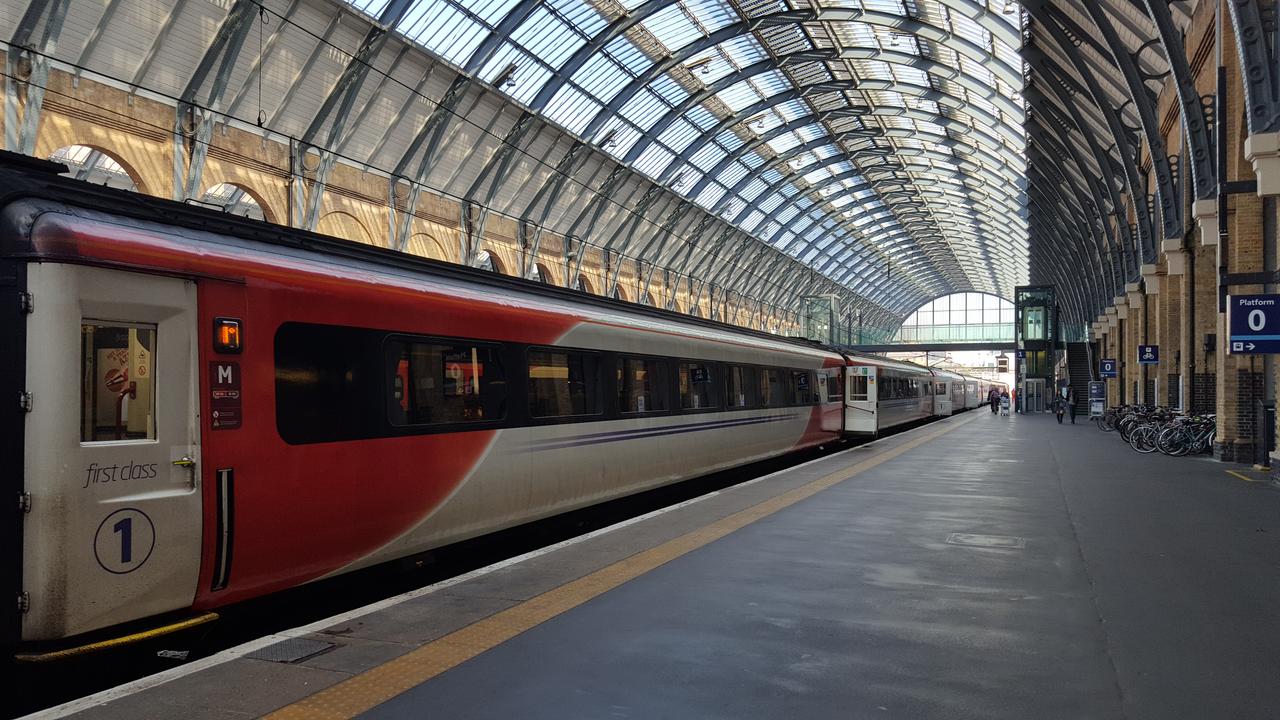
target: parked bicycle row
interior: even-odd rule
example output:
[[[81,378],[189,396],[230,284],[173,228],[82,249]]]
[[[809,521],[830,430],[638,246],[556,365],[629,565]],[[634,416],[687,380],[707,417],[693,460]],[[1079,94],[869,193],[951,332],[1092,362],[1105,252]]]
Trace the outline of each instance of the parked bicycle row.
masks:
[[[1142,453],[1151,453],[1158,450],[1168,456],[1211,453],[1216,430],[1216,417],[1212,415],[1186,415],[1162,406],[1125,405],[1109,409],[1101,416],[1092,418],[1099,429],[1105,432],[1115,432],[1136,451]]]

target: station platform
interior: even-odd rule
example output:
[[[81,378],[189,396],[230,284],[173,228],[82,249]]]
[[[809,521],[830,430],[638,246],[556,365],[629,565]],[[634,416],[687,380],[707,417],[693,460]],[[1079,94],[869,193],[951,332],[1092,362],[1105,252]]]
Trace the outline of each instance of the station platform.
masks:
[[[1280,571],[1280,491],[1241,468],[1206,459],[1140,455],[1087,421],[1059,426],[1049,415],[1000,417],[981,409],[858,447],[339,617],[259,641],[44,713],[44,717],[109,718],[516,718],[1270,718],[1280,706]]]

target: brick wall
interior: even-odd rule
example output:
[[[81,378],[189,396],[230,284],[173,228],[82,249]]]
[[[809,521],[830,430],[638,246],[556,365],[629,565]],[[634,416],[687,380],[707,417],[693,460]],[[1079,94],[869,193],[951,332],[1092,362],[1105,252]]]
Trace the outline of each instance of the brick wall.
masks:
[[[1197,414],[1215,412],[1216,406],[1216,373],[1196,373],[1193,378],[1191,393],[1192,394],[1190,412]]]
[[[1167,392],[1166,405],[1171,408],[1176,408],[1179,404],[1179,391],[1180,375],[1175,373],[1167,375]]]
[[[1257,401],[1265,399],[1265,377],[1263,373],[1240,369],[1236,374],[1235,383],[1235,401],[1232,405],[1234,409],[1233,416],[1228,419],[1235,428],[1235,435],[1225,437],[1219,432],[1219,441],[1215,443],[1215,453],[1219,459],[1226,461],[1248,463],[1254,462],[1254,433],[1257,423]],[[1219,417],[1219,426],[1223,422]]]

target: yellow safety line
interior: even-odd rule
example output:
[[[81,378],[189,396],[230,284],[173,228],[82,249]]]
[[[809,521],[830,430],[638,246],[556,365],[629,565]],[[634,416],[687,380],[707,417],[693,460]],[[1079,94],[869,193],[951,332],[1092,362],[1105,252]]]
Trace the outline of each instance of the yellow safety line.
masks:
[[[1231,470],[1225,470],[1225,472],[1247,482],[1262,482],[1262,480],[1257,478],[1251,478],[1238,472]]]
[[[194,627],[216,620],[220,616],[215,613],[207,613],[202,615],[167,625],[136,633],[67,649],[42,653],[16,654],[15,659],[20,662],[37,663],[52,662],[151,639]]]
[[[570,582],[430,642],[398,658],[357,675],[265,716],[269,720],[300,718],[337,720],[354,717],[528,630],[660,566],[898,456],[967,423],[961,421],[796,488]]]

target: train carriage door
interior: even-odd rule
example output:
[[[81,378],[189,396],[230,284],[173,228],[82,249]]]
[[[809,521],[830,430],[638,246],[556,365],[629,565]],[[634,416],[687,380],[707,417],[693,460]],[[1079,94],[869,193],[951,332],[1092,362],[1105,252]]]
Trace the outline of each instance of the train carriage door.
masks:
[[[840,432],[843,424],[843,394],[841,388],[841,377],[843,373],[839,368],[821,370],[817,372],[818,388],[818,400],[820,404],[820,428],[826,432]]]
[[[25,640],[71,635],[191,605],[197,584],[202,536],[197,410],[196,289],[192,281],[96,268],[47,263],[30,265],[28,278],[36,309],[29,319],[28,365],[33,407],[26,426],[26,474],[32,501],[24,532],[24,588],[29,594],[29,610],[22,623]]]
[[[877,430],[877,381],[876,368],[869,366],[851,366],[846,368],[845,432],[853,434],[862,435],[874,435]]]
[[[950,379],[944,379],[940,378],[936,380],[935,401],[935,411],[938,416],[950,416],[955,410],[951,400],[950,387],[957,381]]]

